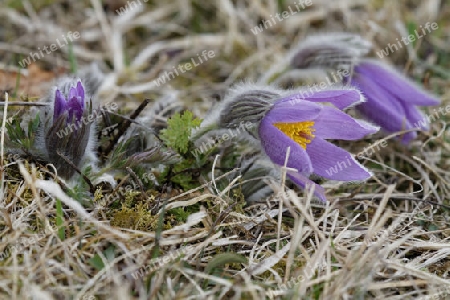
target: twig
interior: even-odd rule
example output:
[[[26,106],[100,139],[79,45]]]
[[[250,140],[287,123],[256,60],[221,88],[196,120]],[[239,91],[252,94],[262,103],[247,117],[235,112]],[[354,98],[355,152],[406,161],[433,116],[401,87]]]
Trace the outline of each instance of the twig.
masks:
[[[7,100],[4,102],[0,102],[0,106],[48,106],[51,104],[49,103],[31,102],[9,102],[8,104]]]
[[[9,93],[5,92],[5,102],[3,115],[2,128],[0,146],[0,159],[1,157],[0,166],[1,178],[0,195],[0,199],[4,198],[3,197],[4,186],[4,171],[3,167],[4,155],[4,140],[6,128],[7,111],[8,105],[8,94]]]
[[[94,186],[88,178],[83,174],[79,168],[74,165],[68,158],[57,150],[57,153],[63,160],[64,158],[65,162],[69,164],[76,172],[80,174],[85,181],[89,186],[90,190],[91,193],[95,193],[95,188]]]
[[[151,99],[145,99],[139,106],[132,114],[129,118],[130,119],[125,119],[118,127],[118,133],[113,139],[105,150],[104,149],[103,156],[105,157],[110,153],[119,139],[121,137],[131,124],[132,120],[134,120],[142,111],[148,104],[150,100]]]

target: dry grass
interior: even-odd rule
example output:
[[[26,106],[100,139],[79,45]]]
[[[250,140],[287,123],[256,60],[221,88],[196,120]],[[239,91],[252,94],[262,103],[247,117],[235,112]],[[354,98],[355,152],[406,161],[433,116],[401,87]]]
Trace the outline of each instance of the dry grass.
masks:
[[[450,118],[446,115],[432,123],[430,133],[419,133],[419,139],[408,148],[404,148],[391,137],[386,138],[388,146],[366,157],[364,164],[374,170],[374,177],[363,185],[347,185],[331,182],[324,183],[330,202],[325,206],[312,203],[310,195],[294,192],[283,181],[267,180],[274,194],[244,207],[232,191],[240,181],[238,169],[216,178],[200,178],[200,188],[189,191],[167,188],[157,191],[135,192],[141,196],[141,208],[133,212],[134,220],[111,218],[111,207],[100,190],[87,198],[94,205],[83,206],[46,174],[43,167],[35,167],[26,161],[9,163],[2,155],[2,186],[0,236],[0,289],[1,299],[380,299],[450,299],[450,239],[449,218],[450,160],[449,133],[446,126]],[[222,96],[232,84],[244,79],[264,83],[276,81],[298,85],[306,82],[293,79],[297,75],[285,69],[288,50],[308,33],[345,30],[359,33],[376,44],[377,51],[407,32],[406,23],[418,25],[437,21],[441,30],[418,41],[415,48],[395,52],[387,58],[442,97],[442,108],[450,104],[450,37],[450,5],[444,1],[313,0],[313,6],[255,35],[250,31],[258,22],[286,9],[289,3],[275,0],[259,1],[242,0],[195,1],[187,0],[151,1],[120,16],[115,11],[126,1],[70,1],[24,1],[21,7],[11,0],[0,5],[0,70],[4,76],[18,60],[19,54],[25,56],[70,31],[79,31],[82,37],[73,46],[73,56],[80,67],[95,61],[108,71],[99,95],[102,103],[117,102],[123,113],[135,109],[144,98],[159,100],[174,95],[180,103],[203,118],[218,96]],[[151,81],[181,62],[195,57],[204,50],[213,50],[216,56],[160,87],[151,86]],[[66,47],[44,57],[38,64],[44,70],[69,72],[70,56]],[[340,145],[354,154],[373,143],[380,143],[381,135],[355,143]],[[64,236],[57,225],[57,198],[62,202]],[[180,208],[192,213],[182,221],[167,210]],[[1,81],[0,88],[12,93],[16,87]],[[17,93],[23,98],[41,97],[18,89]],[[133,195],[125,194],[122,200],[126,203]],[[7,118],[15,113],[10,107]]]

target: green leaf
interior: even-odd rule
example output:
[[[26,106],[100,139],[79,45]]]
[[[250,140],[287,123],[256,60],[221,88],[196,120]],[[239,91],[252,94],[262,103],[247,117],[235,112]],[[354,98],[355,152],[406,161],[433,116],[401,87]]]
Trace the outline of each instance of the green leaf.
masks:
[[[172,176],[171,181],[180,185],[183,189],[188,190],[192,189],[198,186],[199,184],[198,180],[194,180],[193,176],[192,175],[192,170],[197,167],[195,163],[195,160],[191,159],[184,159],[173,167],[173,172],[179,174]]]
[[[434,224],[430,224],[428,227],[428,231],[435,231],[439,230],[439,227],[438,226]]]
[[[62,204],[60,200],[58,199],[56,199],[56,224],[58,228],[58,235],[62,242],[63,241],[65,240],[65,233],[64,220],[64,216],[62,208]]]
[[[168,121],[168,128],[161,131],[161,138],[167,146],[171,147],[181,154],[185,154],[189,148],[189,140],[192,130],[200,125],[201,120],[193,117],[193,114],[189,111],[185,111],[182,116],[178,113],[174,114]]]
[[[411,21],[407,23],[407,28],[409,36],[410,35],[414,35],[416,28],[418,27],[416,23],[412,21]],[[412,46],[415,47],[416,45],[416,40],[414,39],[413,43],[412,41]]]
[[[226,264],[235,263],[246,263],[247,259],[243,256],[235,253],[220,253],[222,254],[217,254],[214,258],[210,260],[206,267],[205,271],[208,275],[209,274],[216,268],[222,266]]]
[[[104,262],[101,257],[101,256],[97,254],[89,260],[89,264],[93,267],[99,271],[101,271],[105,266]],[[108,261],[112,261],[114,258],[115,247],[114,245],[110,245],[103,253],[103,255],[107,260]]]
[[[69,58],[71,73],[74,74],[77,72],[77,64],[75,56],[73,50],[73,45],[71,41],[69,41],[69,48],[68,46],[69,52]]]
[[[30,149],[33,147],[35,136],[39,126],[40,121],[38,113],[35,118],[28,123],[28,132],[27,134],[20,124],[22,120],[21,116],[14,118],[9,122],[5,124],[6,130],[7,128],[8,138],[7,143],[9,147]]]

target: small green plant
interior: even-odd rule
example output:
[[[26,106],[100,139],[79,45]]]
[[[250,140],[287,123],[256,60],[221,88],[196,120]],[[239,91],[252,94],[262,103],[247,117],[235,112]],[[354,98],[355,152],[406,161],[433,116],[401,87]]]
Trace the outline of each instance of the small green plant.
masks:
[[[8,142],[12,148],[16,148],[24,150],[30,150],[33,146],[37,131],[39,127],[40,121],[39,115],[35,115],[37,116],[29,122],[28,125],[27,132],[21,127],[21,123],[22,119],[18,117],[13,118],[10,122],[6,123],[6,127],[8,136]]]
[[[185,111],[182,115],[178,113],[174,114],[168,121],[168,128],[161,131],[161,138],[167,146],[171,147],[179,153],[184,154],[188,151],[190,146],[190,142],[189,138],[193,129],[197,127],[201,124],[201,119],[194,118],[192,113],[189,111]]]

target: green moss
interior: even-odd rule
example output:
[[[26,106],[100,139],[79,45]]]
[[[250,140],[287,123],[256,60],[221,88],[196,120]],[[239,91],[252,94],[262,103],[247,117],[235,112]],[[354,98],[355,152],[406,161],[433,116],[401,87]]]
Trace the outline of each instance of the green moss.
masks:
[[[183,207],[178,207],[180,208],[175,208],[170,210],[166,213],[171,214],[175,217],[175,218],[177,222],[186,222],[187,220],[187,219],[191,213],[191,209]]]
[[[150,212],[144,209],[143,205],[141,204],[133,208],[129,208],[125,206],[127,205],[122,205],[122,208],[114,213],[111,219],[111,225],[123,228],[127,228],[146,231],[150,231],[151,229],[156,228],[158,220],[157,216],[152,216]]]

